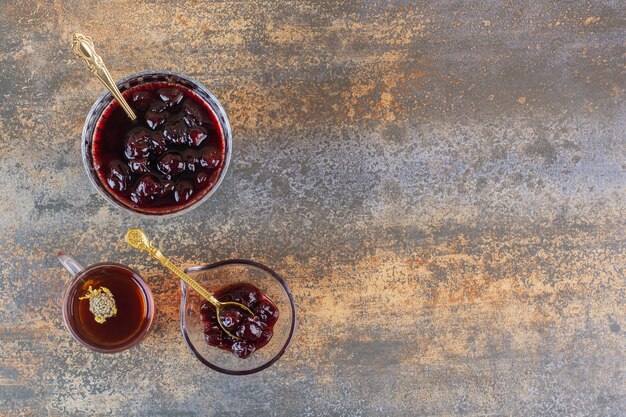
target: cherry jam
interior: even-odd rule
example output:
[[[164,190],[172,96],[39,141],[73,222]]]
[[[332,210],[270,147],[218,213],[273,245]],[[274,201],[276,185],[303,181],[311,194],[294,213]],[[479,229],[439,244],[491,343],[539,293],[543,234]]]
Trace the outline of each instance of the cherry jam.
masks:
[[[273,328],[279,317],[279,311],[275,304],[255,286],[245,283],[241,283],[224,287],[213,294],[220,302],[233,301],[243,304],[252,310],[254,318],[233,307],[228,307],[220,312],[222,323],[227,330],[240,339],[235,339],[226,334],[218,324],[215,307],[207,301],[202,304],[200,310],[200,316],[204,326],[204,338],[208,344],[231,352],[241,358],[247,358],[254,352],[269,343],[273,335]]]
[[[134,211],[150,214],[166,214],[181,210],[200,200],[217,182],[225,162],[225,143],[224,134],[215,114],[207,103],[192,91],[180,85],[163,82],[153,82],[140,85],[124,92],[124,96],[137,115],[137,120],[131,121],[117,101],[113,101],[104,111],[96,127],[92,149],[93,162],[98,178],[110,195]]]

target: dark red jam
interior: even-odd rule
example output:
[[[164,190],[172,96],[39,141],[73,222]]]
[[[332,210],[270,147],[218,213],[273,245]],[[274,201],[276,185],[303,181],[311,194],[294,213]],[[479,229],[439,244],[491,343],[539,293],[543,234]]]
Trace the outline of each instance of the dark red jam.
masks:
[[[251,284],[241,283],[225,287],[215,292],[214,296],[221,301],[234,301],[244,304],[254,312],[255,316],[251,317],[235,307],[228,307],[220,312],[223,324],[227,330],[240,339],[235,339],[226,334],[218,324],[215,307],[207,301],[202,304],[200,310],[200,316],[204,326],[204,338],[208,344],[231,352],[241,358],[246,358],[269,342],[273,334],[273,328],[279,317],[279,311],[275,304],[257,288]]]
[[[214,186],[223,168],[225,157],[224,135],[215,115],[207,103],[189,89],[175,84],[157,82],[140,85],[124,92],[124,96],[137,115],[137,120],[132,122],[117,101],[113,101],[105,110],[97,126],[92,149],[94,165],[98,176],[105,189],[117,200],[136,211],[153,214],[164,214],[178,211],[198,201]]]

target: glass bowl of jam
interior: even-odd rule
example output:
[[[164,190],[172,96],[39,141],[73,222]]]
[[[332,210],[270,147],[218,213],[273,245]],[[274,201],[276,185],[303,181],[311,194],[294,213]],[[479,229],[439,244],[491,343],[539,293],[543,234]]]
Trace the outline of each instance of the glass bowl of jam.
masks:
[[[288,348],[295,330],[296,317],[295,304],[291,293],[284,280],[275,272],[266,266],[252,261],[236,259],[187,268],[185,272],[210,291],[219,301],[234,301],[244,304],[253,311],[254,317],[235,310],[225,310],[220,313],[222,323],[235,338],[230,337],[217,323],[214,308],[196,292],[182,281],[181,318],[181,332],[190,349],[200,362],[217,371],[233,375],[246,375],[261,371],[276,362]]]
[[[93,185],[105,199],[114,205],[142,216],[159,217],[169,217],[187,212],[208,199],[220,185],[228,168],[232,151],[232,132],[224,109],[208,89],[201,84],[183,75],[169,72],[158,71],[137,73],[121,80],[117,84],[124,97],[137,115],[137,120],[131,121],[118,103],[109,92],[105,92],[95,103],[88,115],[82,133],[82,151],[84,166]]]

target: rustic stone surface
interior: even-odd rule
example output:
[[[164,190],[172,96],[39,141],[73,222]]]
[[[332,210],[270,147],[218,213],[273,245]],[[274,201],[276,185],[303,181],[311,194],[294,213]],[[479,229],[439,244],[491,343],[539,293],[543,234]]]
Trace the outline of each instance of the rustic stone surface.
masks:
[[[484,1],[180,1],[34,2],[15,0],[0,5],[0,252],[0,415],[151,415],[156,416],[359,415],[622,415],[625,408],[625,267],[624,84],[625,21],[621,2]],[[234,132],[233,166],[214,198],[190,214],[167,221],[138,220],[108,205],[89,184],[81,163],[79,139],[85,115],[103,88],[70,53],[70,35],[78,29],[92,36],[115,78],[150,68],[184,72],[210,87],[228,110]],[[185,266],[240,256],[266,263],[284,276],[293,290],[299,310],[298,332],[292,347],[277,364],[252,377],[227,377],[205,368],[190,354],[180,335],[178,320],[179,284],[151,261],[126,247],[121,236],[130,226],[141,226]],[[68,277],[53,255],[62,248],[88,263],[106,260],[125,262],[141,270],[154,290],[158,309],[155,330],[139,348],[107,357],[79,347],[63,328],[59,300]]]

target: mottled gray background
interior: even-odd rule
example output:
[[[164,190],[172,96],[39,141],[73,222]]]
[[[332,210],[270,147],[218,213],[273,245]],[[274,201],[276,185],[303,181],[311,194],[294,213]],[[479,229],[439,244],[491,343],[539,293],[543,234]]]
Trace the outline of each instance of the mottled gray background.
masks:
[[[0,415],[298,416],[425,415],[504,416],[619,416],[626,410],[625,344],[625,185],[625,31],[623,1],[265,1],[2,1],[0,8],[0,222]],[[115,78],[151,68],[183,72],[206,84],[226,107],[235,133],[232,169],[214,197],[194,212],[168,221],[141,221],[108,205],[91,187],[81,163],[79,136],[88,109],[104,88],[70,52],[71,33],[78,30],[91,35]],[[125,229],[140,225],[185,266],[241,256],[268,264],[287,279],[299,307],[299,327],[293,345],[277,364],[253,377],[227,377],[203,367],[186,348],[178,327],[179,282],[121,241]],[[53,255],[61,248],[89,263],[105,260],[125,262],[141,270],[153,288],[158,308],[155,331],[136,349],[107,357],[77,346],[62,325],[59,300],[68,277]]]

